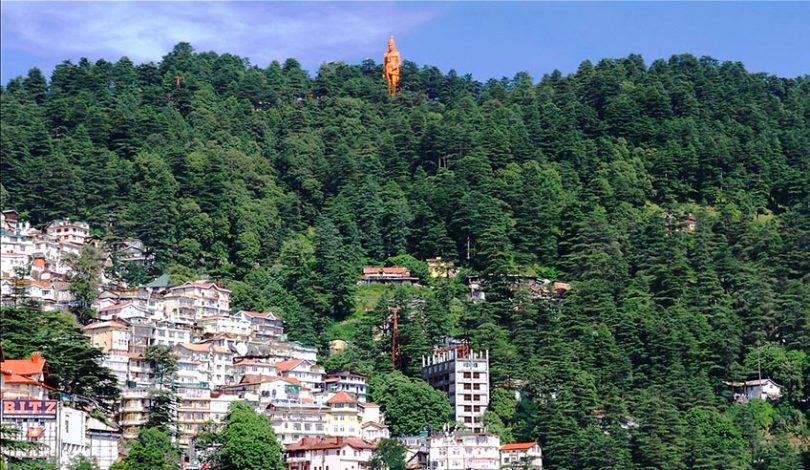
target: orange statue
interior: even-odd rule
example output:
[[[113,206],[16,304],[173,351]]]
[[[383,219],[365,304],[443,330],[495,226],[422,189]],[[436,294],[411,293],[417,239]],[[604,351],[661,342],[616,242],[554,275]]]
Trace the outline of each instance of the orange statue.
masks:
[[[384,53],[383,74],[388,83],[388,91],[389,95],[394,95],[396,94],[400,79],[400,63],[401,61],[399,51],[397,51],[393,35],[388,40],[388,52]]]

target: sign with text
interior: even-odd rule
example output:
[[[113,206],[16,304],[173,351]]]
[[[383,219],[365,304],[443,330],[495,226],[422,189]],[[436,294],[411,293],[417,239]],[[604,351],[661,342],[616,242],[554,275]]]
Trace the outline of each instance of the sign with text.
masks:
[[[55,400],[2,400],[2,414],[4,418],[19,417],[35,417],[49,419],[56,419],[57,415],[58,402]]]

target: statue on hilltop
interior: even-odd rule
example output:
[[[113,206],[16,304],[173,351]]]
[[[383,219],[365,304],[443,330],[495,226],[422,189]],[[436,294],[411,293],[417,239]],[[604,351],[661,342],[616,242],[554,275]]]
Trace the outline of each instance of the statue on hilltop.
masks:
[[[397,51],[393,35],[388,40],[388,52],[384,53],[383,71],[383,75],[388,84],[388,91],[389,95],[394,95],[396,94],[400,79],[400,65],[401,61],[399,51]]]

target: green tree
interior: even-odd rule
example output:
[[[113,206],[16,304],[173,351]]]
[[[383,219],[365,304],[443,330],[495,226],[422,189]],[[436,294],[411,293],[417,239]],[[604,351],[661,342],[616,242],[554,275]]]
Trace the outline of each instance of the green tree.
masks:
[[[168,435],[156,428],[145,428],[139,434],[137,439],[130,445],[128,453],[124,458],[120,466],[120,470],[147,470],[151,469],[172,470],[180,469],[180,457],[179,452],[172,444]]]
[[[255,410],[246,403],[235,402],[231,404],[222,426],[222,430],[213,436],[213,441],[217,445],[216,449],[210,456],[209,460],[214,468],[233,470],[256,470],[260,469],[281,470],[283,466],[281,458],[281,448],[277,442],[271,425],[266,416],[257,414]]]
[[[95,316],[92,306],[99,294],[99,284],[98,280],[101,271],[99,261],[99,252],[91,245],[87,244],[82,247],[80,254],[69,259],[68,262],[72,271],[70,277],[70,291],[78,305],[73,310],[80,322],[87,325]]]
[[[381,439],[378,443],[373,452],[372,457],[368,462],[367,467],[372,470],[405,470],[407,467],[405,459],[405,454],[406,450],[404,446],[396,440],[388,439]]]
[[[416,434],[428,426],[434,429],[440,429],[449,419],[452,412],[446,395],[433,389],[426,383],[419,379],[411,379],[399,372],[395,372],[388,374],[374,376],[370,383],[372,400],[379,404],[382,410],[386,415],[386,422],[394,436]]]

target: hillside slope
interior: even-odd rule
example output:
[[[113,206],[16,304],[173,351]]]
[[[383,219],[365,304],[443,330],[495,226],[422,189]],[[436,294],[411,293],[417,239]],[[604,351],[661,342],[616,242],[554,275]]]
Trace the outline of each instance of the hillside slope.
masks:
[[[158,254],[153,274],[132,269],[128,276],[134,283],[163,270],[180,279],[201,273],[229,283],[239,308],[275,308],[285,316],[292,338],[323,345],[330,333],[350,335],[359,347],[331,360],[336,365],[385,372],[390,338],[378,335],[388,301],[410,306],[402,323],[402,370],[416,376],[419,356],[450,331],[491,350],[496,383],[525,380],[527,398],[516,407],[501,394],[489,427],[517,439],[537,438],[545,445],[548,468],[796,468],[807,461],[810,331],[810,81],[748,73],[741,64],[683,55],[646,64],[637,56],[582,64],[574,75],[549,74],[537,82],[525,74],[486,83],[405,62],[400,95],[388,98],[378,64],[325,64],[312,78],[292,59],[260,69],[241,57],[196,52],[180,43],[161,62],[136,65],[127,59],[59,65],[48,80],[36,69],[2,89],[2,207],[17,209],[37,224],[58,216],[81,218],[103,229],[99,237],[139,237]],[[462,280],[434,283],[431,293],[389,292],[365,315],[356,316],[355,281],[362,266],[406,254],[418,259],[441,256],[488,280],[488,302],[469,303]],[[505,275],[521,271],[572,282],[573,290],[561,305],[531,299],[503,287]],[[784,386],[780,403],[730,404],[724,381],[756,377],[758,369]],[[342,329],[332,326],[352,316]]]

